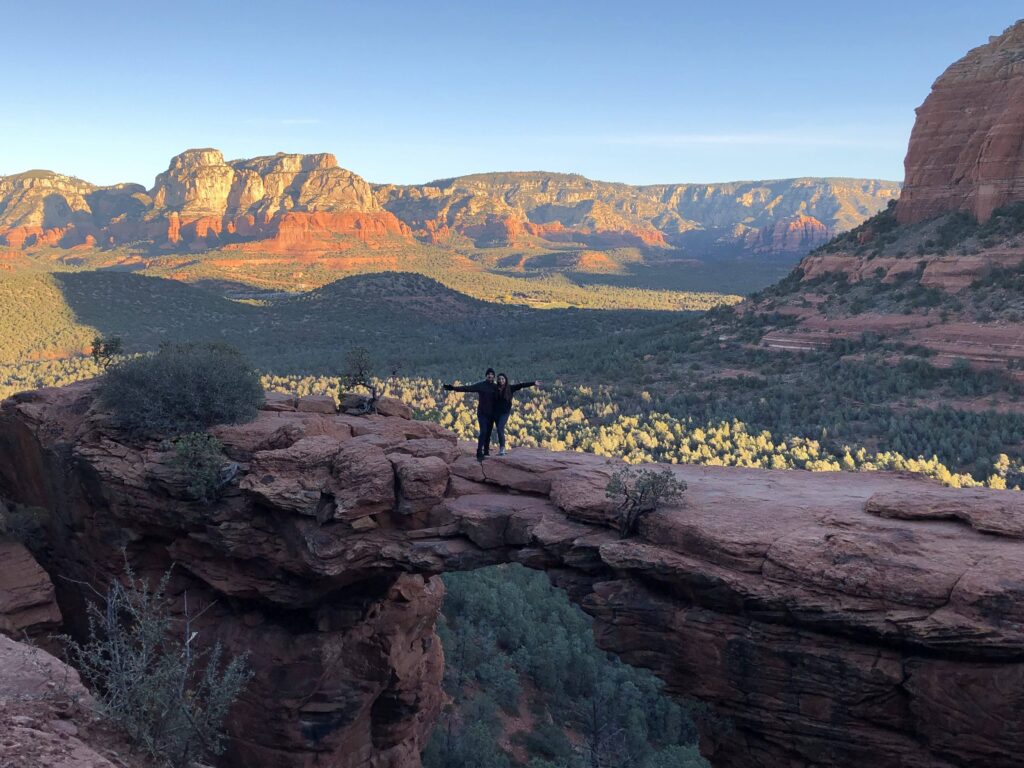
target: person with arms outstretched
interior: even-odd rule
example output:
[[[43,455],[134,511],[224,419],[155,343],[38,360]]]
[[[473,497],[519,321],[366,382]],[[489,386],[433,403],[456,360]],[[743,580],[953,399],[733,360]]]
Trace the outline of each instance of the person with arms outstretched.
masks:
[[[499,444],[499,456],[506,456],[506,448],[505,427],[512,411],[514,393],[525,388],[542,384],[540,380],[510,384],[507,376],[502,373],[497,375],[496,388],[495,411],[495,425],[497,432]]]
[[[476,392],[479,396],[477,412],[479,430],[476,457],[480,462],[488,455],[492,432],[495,424],[497,386],[495,382],[495,372],[493,368],[487,368],[484,380],[471,385],[457,386],[450,384],[443,385],[444,390],[460,392]]]

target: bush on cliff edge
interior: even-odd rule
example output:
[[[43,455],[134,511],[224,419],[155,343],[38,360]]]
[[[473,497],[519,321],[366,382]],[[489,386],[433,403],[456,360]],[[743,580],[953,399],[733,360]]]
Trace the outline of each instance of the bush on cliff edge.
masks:
[[[255,418],[264,396],[258,374],[236,349],[223,344],[167,344],[154,354],[125,360],[110,367],[101,381],[99,395],[101,403],[113,411],[119,426],[132,432],[149,434],[176,435],[204,430],[213,425],[244,423]]]

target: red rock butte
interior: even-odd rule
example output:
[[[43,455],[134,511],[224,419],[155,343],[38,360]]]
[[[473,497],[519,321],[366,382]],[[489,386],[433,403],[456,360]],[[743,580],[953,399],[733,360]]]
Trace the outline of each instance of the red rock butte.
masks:
[[[984,223],[999,206],[1024,199],[1024,20],[1021,20],[950,66],[935,82],[929,95],[918,109],[905,162],[905,185],[897,206],[897,217],[900,223],[910,224],[953,211],[968,212]]]
[[[691,466],[666,467],[690,485],[680,502],[645,519],[636,538],[619,540],[604,486],[617,462],[588,454],[525,449],[478,464],[441,426],[413,420],[404,405],[384,400],[386,416],[337,413],[332,400],[271,395],[255,422],[213,430],[240,470],[222,498],[210,505],[194,502],[159,442],[126,441],[94,401],[91,382],[18,395],[0,404],[0,496],[49,511],[48,545],[42,564],[54,580],[68,631],[82,632],[84,589],[72,578],[99,585],[119,575],[123,551],[140,574],[155,576],[175,562],[173,593],[188,590],[191,604],[210,603],[200,636],[221,639],[232,652],[250,651],[256,678],[233,713],[231,765],[414,768],[442,702],[443,652],[434,629],[444,590],[438,574],[512,561],[543,570],[592,616],[598,645],[658,674],[671,694],[704,700],[714,715],[701,722],[702,749],[715,767],[819,766],[917,768],[1017,766],[1024,746],[1024,499],[1008,492],[950,490],[921,479],[882,473],[814,473]]]

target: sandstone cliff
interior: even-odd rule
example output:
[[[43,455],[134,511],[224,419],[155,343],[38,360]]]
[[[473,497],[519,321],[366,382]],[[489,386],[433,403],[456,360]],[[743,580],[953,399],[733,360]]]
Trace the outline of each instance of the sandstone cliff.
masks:
[[[175,589],[212,606],[201,635],[252,652],[257,677],[234,714],[232,759],[236,765],[413,767],[440,703],[441,651],[432,627],[441,601],[440,572],[512,561],[543,569],[594,617],[598,644],[661,675],[672,693],[706,700],[716,715],[703,723],[703,749],[715,766],[863,766],[926,768],[1017,765],[1022,749],[1024,620],[1019,607],[1024,581],[1024,505],[1015,494],[944,489],[926,481],[882,474],[810,473],[685,466],[670,469],[690,486],[682,502],[645,520],[637,539],[619,540],[603,488],[614,463],[593,455],[526,450],[479,465],[440,427],[400,417],[337,415],[330,400],[273,396],[254,423],[215,430],[241,471],[224,497],[209,507],[190,500],[159,443],[127,444],[95,406],[89,383],[17,396],[0,406],[0,494],[51,509],[49,570],[99,583],[116,576],[122,546],[141,573],[155,574],[177,561]],[[80,628],[82,595],[74,582],[60,580],[58,596],[69,624]]]
[[[984,45],[974,49],[952,65],[935,81],[931,92],[918,110],[905,162],[905,188],[897,210],[899,222],[909,224],[952,211],[967,211],[983,222],[1002,204],[1024,199],[1024,19]]]
[[[261,241],[269,251],[337,249],[337,236],[351,236],[366,242],[395,237],[408,238],[408,230],[399,220],[379,207],[367,181],[338,166],[333,154],[300,155],[284,154],[226,162],[218,149],[192,149],[172,158],[168,170],[158,175],[151,191],[134,184],[100,188],[83,181],[41,170],[0,179],[0,245],[18,249],[35,246],[113,246],[132,242],[173,249],[205,248],[234,243]]]
[[[190,149],[173,158],[150,190],[130,184],[102,188],[48,171],[36,171],[0,178],[0,245],[17,250],[36,247],[107,247],[127,244],[167,250],[195,250],[230,245],[269,251],[326,251],[343,249],[345,237],[371,243],[410,238],[411,230],[428,242],[447,243],[454,234],[468,236],[480,247],[507,246],[531,237],[541,244],[579,242],[594,248],[691,246],[696,250],[721,247],[771,254],[802,254],[837,232],[855,226],[899,194],[899,184],[869,180],[811,179],[707,185],[669,185],[642,187],[593,181],[577,175],[532,173],[482,174],[417,186],[371,185],[357,175],[339,167],[333,154],[282,154],[226,162],[219,149]]]
[[[899,184],[870,180],[842,179],[804,179],[700,185],[692,184],[640,186],[594,181],[578,175],[543,173],[499,173],[465,176],[417,186],[380,185],[374,188],[379,201],[421,236],[443,242],[453,231],[467,234],[480,245],[510,245],[526,234],[552,241],[578,241],[594,247],[685,245],[690,244],[732,246],[768,253],[802,253],[871,216],[899,195]]]
[[[906,179],[901,197],[892,210],[886,210],[802,258],[797,272],[743,310],[783,314],[788,319],[762,337],[761,343],[771,349],[800,350],[827,347],[839,339],[860,340],[865,332],[929,351],[938,366],[965,360],[978,367],[1017,369],[1024,358],[1020,321],[1024,305],[1015,282],[1024,265],[1024,149],[1024,19],[951,65],[936,81],[918,112],[906,158]]]

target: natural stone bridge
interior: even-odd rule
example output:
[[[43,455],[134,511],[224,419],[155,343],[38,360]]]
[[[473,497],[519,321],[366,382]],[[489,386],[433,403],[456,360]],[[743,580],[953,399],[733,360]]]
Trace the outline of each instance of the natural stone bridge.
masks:
[[[0,405],[0,497],[49,510],[50,549],[43,559],[73,632],[82,629],[84,581],[102,588],[123,566],[122,547],[140,574],[155,575],[175,562],[173,590],[188,591],[190,604],[208,603],[203,638],[220,638],[232,651],[250,650],[256,677],[234,715],[234,765],[405,768],[415,766],[440,706],[443,656],[434,628],[444,589],[436,574],[511,561],[542,569],[594,618],[598,645],[660,675],[670,692],[706,701],[714,715],[702,721],[702,748],[715,766],[988,766],[1019,765],[1024,749],[1024,505],[1016,493],[948,490],[923,480],[889,474],[823,474],[686,466],[671,467],[690,486],[681,503],[646,518],[636,539],[619,540],[603,489],[614,462],[590,455],[521,449],[478,465],[440,426],[397,416],[355,416],[330,413],[323,400],[273,396],[254,423],[214,430],[241,469],[223,498],[211,506],[192,501],[157,443],[127,443],[94,404],[91,384],[19,395]]]

